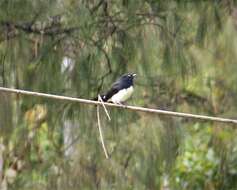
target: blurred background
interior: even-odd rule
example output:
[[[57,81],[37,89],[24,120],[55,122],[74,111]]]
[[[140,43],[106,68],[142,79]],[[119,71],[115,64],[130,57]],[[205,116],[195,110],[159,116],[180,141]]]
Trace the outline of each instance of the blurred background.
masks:
[[[194,1],[168,0],[89,0],[0,0],[0,86],[81,98],[90,99],[105,91],[121,75],[128,72],[138,73],[135,82],[135,94],[126,104],[146,107],[231,118],[236,118],[237,102],[237,2],[232,0]],[[50,189],[69,190],[86,189],[142,189],[181,190],[185,189],[232,190],[237,189],[237,151],[236,126],[210,122],[201,122],[196,120],[141,113],[122,109],[108,108],[113,121],[109,121],[101,109],[101,123],[103,130],[105,143],[111,159],[106,159],[100,143],[95,106],[66,102],[35,97],[14,95],[0,92],[0,189],[26,189],[45,190]]]

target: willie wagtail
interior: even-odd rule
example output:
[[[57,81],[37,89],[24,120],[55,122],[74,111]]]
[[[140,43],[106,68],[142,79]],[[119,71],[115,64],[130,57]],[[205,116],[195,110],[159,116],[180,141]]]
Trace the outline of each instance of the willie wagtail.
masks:
[[[131,73],[130,73],[122,75],[119,79],[117,79],[115,83],[112,84],[112,86],[108,92],[102,95],[100,95],[103,101],[106,102],[112,102],[117,104],[121,104],[131,97],[132,94],[134,89],[133,88],[133,80],[136,75],[137,74]],[[98,100],[98,98],[96,98],[93,100]]]

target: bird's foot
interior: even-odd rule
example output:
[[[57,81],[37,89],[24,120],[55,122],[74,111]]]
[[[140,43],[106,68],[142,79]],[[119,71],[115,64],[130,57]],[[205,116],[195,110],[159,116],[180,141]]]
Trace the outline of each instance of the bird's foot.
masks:
[[[115,104],[125,107],[126,105],[125,106],[124,102],[112,102]]]

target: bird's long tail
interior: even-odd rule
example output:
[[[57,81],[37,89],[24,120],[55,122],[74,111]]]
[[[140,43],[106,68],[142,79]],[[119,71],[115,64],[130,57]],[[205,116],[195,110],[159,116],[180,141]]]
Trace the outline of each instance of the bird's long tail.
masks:
[[[104,95],[100,95],[101,99],[105,102],[107,102],[106,96]],[[98,101],[98,96],[92,99],[94,101]]]

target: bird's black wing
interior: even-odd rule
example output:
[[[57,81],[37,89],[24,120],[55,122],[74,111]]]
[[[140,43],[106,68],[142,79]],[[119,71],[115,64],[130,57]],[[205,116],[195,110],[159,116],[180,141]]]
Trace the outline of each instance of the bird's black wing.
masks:
[[[119,91],[123,89],[123,88],[127,88],[129,84],[125,82],[124,82],[122,78],[119,78],[116,82],[112,84],[112,86],[108,92],[103,95],[101,95],[102,100],[106,102],[107,101],[114,95]],[[98,98],[93,99],[96,100],[98,100]]]
[[[115,82],[112,86],[110,90],[102,97],[103,101],[107,101],[115,94],[120,90],[120,86],[119,83]]]
[[[121,86],[119,82],[120,81],[116,81],[112,86],[109,91],[108,91],[105,93],[100,95],[103,101],[106,102],[115,94],[119,91],[121,87],[119,86]],[[98,101],[98,97],[96,97],[91,100]]]
[[[107,101],[114,95],[119,91],[125,88],[127,88],[131,86],[133,84],[129,81],[125,80],[121,77],[114,83],[113,84],[110,90],[102,97],[103,101]]]

